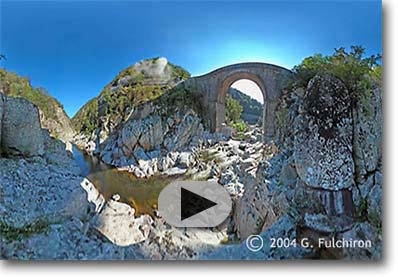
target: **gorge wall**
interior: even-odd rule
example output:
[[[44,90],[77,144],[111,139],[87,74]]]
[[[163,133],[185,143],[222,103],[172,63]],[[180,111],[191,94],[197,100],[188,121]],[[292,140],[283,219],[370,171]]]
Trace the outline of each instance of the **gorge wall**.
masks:
[[[22,77],[13,72],[10,72],[4,69],[0,69],[0,93],[10,96],[26,99],[35,105],[39,109],[40,123],[43,128],[48,129],[51,135],[64,141],[70,141],[75,134],[75,132],[71,122],[64,110],[62,105],[43,88],[33,88],[28,78]]]

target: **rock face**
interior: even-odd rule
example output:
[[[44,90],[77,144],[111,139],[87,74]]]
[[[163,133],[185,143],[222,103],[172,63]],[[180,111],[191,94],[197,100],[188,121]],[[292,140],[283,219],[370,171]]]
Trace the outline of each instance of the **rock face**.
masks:
[[[381,227],[382,211],[382,142],[382,128],[383,124],[382,117],[382,92],[380,87],[373,82],[371,88],[367,91],[365,95],[357,104],[358,108],[354,110],[354,119],[355,123],[354,134],[353,150],[355,162],[355,173],[356,183],[353,189],[353,198],[357,213],[362,216],[366,216],[374,226]]]
[[[0,183],[2,194],[2,200],[0,204],[0,212],[2,223],[13,228],[22,228],[40,221],[53,222],[61,221],[72,216],[80,217],[87,211],[87,204],[85,192],[80,185],[81,180],[79,168],[68,155],[65,149],[65,145],[61,142],[51,138],[46,130],[40,128],[40,122],[37,108],[26,99],[0,96],[4,99],[2,108],[1,152],[8,158],[0,159]]]
[[[12,72],[9,72],[4,69],[0,69],[0,93],[4,94],[8,96],[23,98],[34,104],[39,109],[41,127],[49,130],[51,136],[55,137],[64,141],[70,141],[74,135],[74,130],[70,120],[60,103],[54,98],[43,88],[33,88],[28,79],[20,76]]]
[[[383,125],[382,110],[382,92],[380,87],[373,83],[371,90],[367,91],[367,100],[358,101],[358,107],[354,111],[354,117],[355,123],[354,134],[355,138],[353,146],[357,178],[360,181],[364,181],[364,177],[370,172],[374,172],[379,166],[381,162],[382,148],[382,129]]]
[[[351,229],[344,233],[340,234],[338,238],[341,239],[357,241],[370,241],[372,245],[371,247],[355,248],[356,247],[343,249],[343,257],[348,260],[354,258],[358,260],[367,260],[370,258],[379,260],[383,257],[381,257],[382,249],[382,236],[377,231],[375,227],[367,222],[360,223],[356,223]]]
[[[348,228],[351,223],[353,212],[351,189],[354,184],[354,162],[352,150],[353,131],[352,104],[350,95],[345,85],[338,79],[328,75],[316,75],[309,83],[303,98],[303,104],[294,123],[295,134],[293,155],[297,173],[299,177],[299,185],[300,197],[319,204],[319,208],[314,205],[308,212],[306,218],[311,218],[311,222],[305,220],[306,224],[321,231],[329,231],[334,228],[341,229]],[[345,217],[345,220],[339,220]]]
[[[77,167],[77,173],[67,169],[63,170],[56,165],[47,163],[40,159],[36,162],[28,162],[23,159],[18,160],[8,159],[0,159],[0,178],[3,197],[0,206],[0,213],[3,223],[14,228],[21,228],[39,221],[54,222],[59,222],[72,216],[81,217],[87,212],[87,198],[85,192],[80,186],[82,179],[78,174],[79,170]]]
[[[137,177],[146,176],[150,176],[159,171],[165,171],[176,165],[187,168],[194,163],[191,156],[188,152],[184,153],[183,150],[191,150],[203,143],[205,139],[205,135],[201,120],[192,110],[185,113],[178,112],[174,115],[164,119],[155,113],[143,119],[131,119],[124,125],[122,129],[107,139],[101,146],[100,156],[104,162],[127,170],[134,173]]]
[[[156,99],[173,88],[180,82],[190,76],[189,73],[180,67],[168,62],[166,58],[155,58],[141,61],[121,71],[103,90],[97,97],[91,100],[79,110],[72,120],[75,127],[79,131],[79,136],[74,141],[84,147],[89,142],[95,142],[97,147],[102,143],[116,130],[131,117],[137,106]]]
[[[306,185],[316,189],[332,190],[335,191],[352,187],[354,180],[354,163],[352,155],[352,139],[353,135],[352,108],[350,96],[347,89],[343,83],[339,80],[330,76],[315,76],[309,83],[306,93],[303,100],[305,104],[296,120],[295,125],[296,134],[295,138],[294,155],[297,173],[301,179]]]
[[[35,156],[43,155],[44,151],[44,140],[40,124],[38,110],[34,105],[25,99],[1,96],[3,102],[2,107],[2,121],[1,146],[3,154],[8,155]]]
[[[269,187],[270,180],[272,177],[269,170],[270,164],[268,161],[264,161],[259,164],[256,178],[246,178],[245,183],[245,190],[243,195],[237,202],[234,217],[236,231],[238,236],[241,241],[247,239],[250,235],[255,234],[267,229],[271,226],[282,216],[286,213],[286,203],[287,199],[283,193],[279,194],[272,191]]]
[[[128,250],[113,244],[97,231],[91,222],[93,215],[97,213],[104,207],[105,201],[92,184],[86,179],[80,175],[80,168],[65,149],[65,143],[51,137],[48,131],[40,128],[39,118],[37,108],[25,99],[0,95],[0,109],[3,122],[1,123],[2,150],[5,150],[6,157],[0,157],[0,189],[1,193],[0,208],[0,255],[2,259],[37,259],[41,260],[62,259],[141,259],[145,257],[137,247],[131,246]],[[23,133],[30,139],[31,144],[25,144],[26,140],[20,138]],[[11,143],[13,151],[8,151]]]
[[[65,142],[68,142],[72,140],[75,134],[75,132],[71,121],[61,106],[54,106],[53,117],[49,117],[43,112],[39,108],[40,120],[42,128],[48,129],[51,135]]]
[[[103,234],[114,243],[121,246],[126,246],[143,241],[148,237],[153,221],[149,215],[143,215],[137,218],[134,217],[135,210],[127,204],[121,203],[114,200],[109,200],[99,214],[95,218],[94,226]]]

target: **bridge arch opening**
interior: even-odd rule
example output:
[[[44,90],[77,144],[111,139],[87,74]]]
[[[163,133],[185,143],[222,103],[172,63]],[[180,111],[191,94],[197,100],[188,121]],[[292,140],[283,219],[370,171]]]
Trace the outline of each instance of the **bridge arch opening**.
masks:
[[[264,96],[259,86],[254,82],[248,79],[242,79],[235,81],[229,88],[225,100],[225,124],[228,126],[233,127],[233,137],[240,137],[244,132],[256,129],[256,133],[263,128],[262,123],[262,119],[264,106]]]
[[[248,89],[240,89],[241,92],[247,95],[257,103],[260,102],[260,107],[259,116],[261,119],[254,123],[244,119],[245,116],[242,113],[242,120],[245,121],[251,125],[257,125],[256,122],[262,130],[264,132],[265,113],[267,97],[267,93],[265,85],[260,77],[255,74],[248,72],[238,72],[226,77],[220,84],[217,95],[216,114],[215,131],[223,131],[221,130],[227,126],[228,120],[227,115],[230,113],[227,109],[228,105],[227,101],[229,96],[235,97],[231,94],[231,89],[236,88],[241,88],[245,86],[250,86],[252,91],[248,91]],[[247,108],[244,112],[248,113]]]

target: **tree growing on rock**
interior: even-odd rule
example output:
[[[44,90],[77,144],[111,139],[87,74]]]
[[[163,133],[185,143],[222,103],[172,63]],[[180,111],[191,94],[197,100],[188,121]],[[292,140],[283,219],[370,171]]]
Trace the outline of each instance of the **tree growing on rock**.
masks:
[[[375,54],[368,57],[364,57],[365,52],[365,48],[358,46],[351,46],[351,51],[346,51],[345,47],[335,48],[334,54],[325,56],[318,54],[305,58],[302,63],[294,67],[293,70],[296,74],[299,85],[306,86],[309,80],[313,78],[315,75],[325,73],[331,74],[337,77],[343,81],[351,92],[357,91],[361,81],[367,76],[371,77],[374,81],[381,82],[381,66],[379,62],[381,59],[381,54]]]

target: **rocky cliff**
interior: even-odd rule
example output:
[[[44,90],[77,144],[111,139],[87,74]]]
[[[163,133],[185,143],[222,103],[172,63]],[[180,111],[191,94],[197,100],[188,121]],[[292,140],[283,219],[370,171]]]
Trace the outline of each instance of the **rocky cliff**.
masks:
[[[139,228],[143,228],[144,223],[139,217],[135,222],[134,209],[124,204],[111,202],[105,205],[105,201],[92,184],[80,174],[80,169],[63,142],[50,136],[48,130],[40,128],[39,111],[35,105],[23,98],[16,98],[0,94],[0,189],[1,193],[0,202],[0,258],[5,259],[36,260],[93,259],[141,259],[146,256],[135,246],[131,246],[127,249],[114,244],[104,237],[98,230],[112,224],[101,223],[101,219],[107,216],[107,207],[111,205],[119,209],[119,215],[126,211],[125,218],[130,219],[126,222],[128,233],[121,239],[136,242],[144,238]],[[100,209],[105,206],[103,213],[99,213]],[[133,221],[134,228],[130,227]]]
[[[76,139],[77,144],[86,148],[89,152],[94,151],[98,154],[102,161],[133,173],[138,177],[148,177],[158,172],[165,172],[169,170],[173,172],[180,172],[181,168],[186,168],[193,164],[193,151],[209,139],[214,142],[217,136],[212,135],[205,131],[202,122],[200,102],[195,98],[194,94],[178,84],[190,75],[185,70],[168,62],[164,57],[140,62],[124,70],[116,76],[114,80],[106,86],[99,96],[87,103],[76,115],[72,120],[81,133]]]
[[[108,84],[104,88],[99,95],[82,107],[72,119],[73,124],[80,135],[76,142],[82,144],[89,142],[100,144],[115,130],[122,124],[128,120],[137,106],[158,98],[181,81],[189,77],[189,73],[184,69],[169,62],[164,58],[153,58],[155,59],[144,60],[133,65],[123,70]]]
[[[248,183],[243,196],[238,203],[235,215],[238,234],[243,238],[260,230],[268,230],[263,234],[266,239],[269,233],[294,230],[289,239],[311,238],[311,242],[317,245],[318,238],[356,240],[370,240],[373,247],[363,248],[328,249],[320,247],[310,255],[314,256],[353,259],[379,259],[381,254],[381,245],[382,161],[382,97],[380,84],[368,76],[363,77],[369,85],[365,88],[357,87],[354,94],[342,80],[329,74],[321,73],[310,79],[305,87],[297,85],[286,91],[277,111],[280,125],[270,158],[264,160],[257,170],[257,182]],[[266,255],[297,255],[293,252],[278,253],[271,249]]]
[[[74,135],[74,130],[71,122],[64,110],[62,105],[54,98],[43,88],[33,88],[30,83],[29,79],[20,76],[15,73],[6,71],[5,69],[0,69],[0,93],[10,96],[23,98],[28,100],[34,104],[39,108],[40,123],[43,128],[48,129],[51,135],[64,141],[68,141],[72,139]]]

